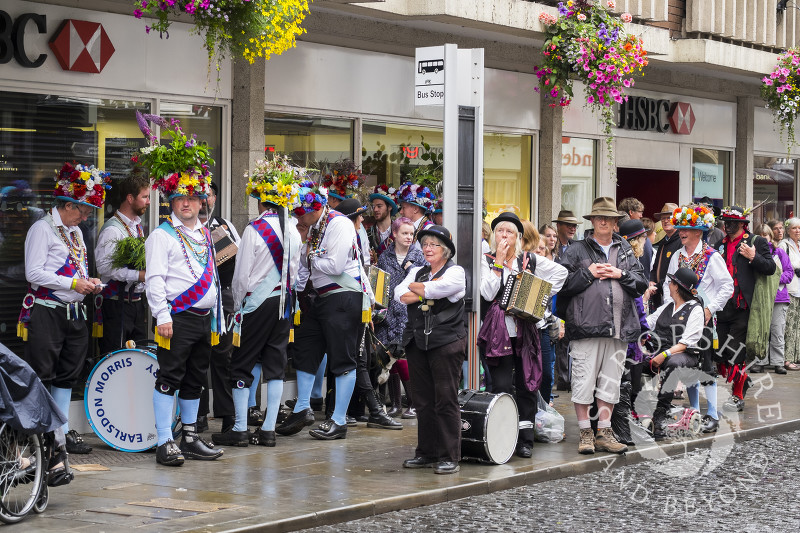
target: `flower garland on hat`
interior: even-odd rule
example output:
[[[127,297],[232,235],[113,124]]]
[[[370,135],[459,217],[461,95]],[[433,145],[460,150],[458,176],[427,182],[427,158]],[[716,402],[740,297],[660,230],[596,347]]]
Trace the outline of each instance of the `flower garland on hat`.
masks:
[[[56,185],[53,193],[56,198],[96,208],[102,207],[105,200],[106,190],[111,188],[110,173],[93,166],[87,166],[80,164],[71,164],[66,162],[55,177]]]
[[[678,229],[696,229],[704,231],[708,231],[713,228],[715,219],[712,210],[708,207],[704,205],[686,205],[678,208],[674,211],[670,223]]]
[[[299,217],[311,212],[321,210],[327,203],[327,189],[310,180],[300,182],[298,191],[297,204],[293,211],[295,216]]]
[[[136,119],[140,129],[149,142],[149,146],[142,148],[137,155],[132,156],[133,161],[141,164],[148,169],[152,180],[152,188],[158,190],[164,199],[170,199],[181,196],[193,196],[204,198],[210,193],[211,176],[210,168],[215,162],[210,156],[210,149],[205,142],[198,142],[195,134],[189,137],[181,130],[179,121],[175,119],[167,120],[157,115],[143,114],[137,111]],[[158,138],[148,126],[148,121],[162,127],[162,132],[171,138],[171,143],[160,144]]]
[[[362,177],[362,173],[353,160],[345,159],[334,163],[329,166],[329,172],[322,176],[321,185],[328,189],[328,196],[332,195],[338,199],[343,200],[354,195],[358,187]]]
[[[264,203],[269,203],[292,210],[298,200],[299,184],[307,173],[306,169],[293,165],[288,156],[281,154],[276,154],[272,160],[258,160],[252,173],[245,172],[244,177],[248,178],[246,193]]]
[[[397,191],[397,202],[402,203],[404,202],[413,204],[422,208],[426,211],[431,211],[436,200],[435,196],[427,186],[419,185],[409,181],[401,185]]]

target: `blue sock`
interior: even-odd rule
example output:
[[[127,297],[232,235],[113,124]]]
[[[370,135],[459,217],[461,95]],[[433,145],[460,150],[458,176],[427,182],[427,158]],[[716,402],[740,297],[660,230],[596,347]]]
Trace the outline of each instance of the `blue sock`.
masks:
[[[51,385],[51,394],[56,404],[67,419],[67,423],[66,423],[60,427],[66,434],[69,429],[68,416],[69,418],[69,409],[71,398],[71,389],[63,388],[59,388]]]
[[[264,422],[261,428],[264,431],[274,431],[275,429],[277,419],[280,408],[283,391],[283,380],[279,379],[275,379],[267,381],[267,407]]]
[[[153,394],[153,403],[155,416],[155,420],[159,446],[173,439],[172,428],[174,401],[174,397],[170,395],[165,395],[154,389]]]
[[[260,363],[257,363],[251,372],[253,376],[253,381],[249,390],[249,395],[247,407],[253,407],[257,406],[256,396],[257,390],[260,385],[260,381],[261,373],[262,368]]]
[[[184,426],[196,424],[200,403],[200,399],[192,400],[188,400],[178,397],[178,403],[180,410],[181,421]]]
[[[717,410],[717,385],[715,380],[713,383],[704,387],[706,395],[708,406],[708,410],[707,414],[712,418],[719,421],[719,416]]]
[[[233,427],[233,431],[241,432],[247,430],[247,426],[248,408],[247,404],[249,393],[249,389],[245,388],[233,388],[232,391],[233,402],[235,411],[235,423]]]
[[[327,365],[327,354],[325,354],[319,367],[316,373],[313,387],[311,392],[310,397],[315,398],[323,398],[322,390],[323,382]]]
[[[332,419],[336,424],[342,426],[346,425],[346,414],[355,387],[356,377],[355,369],[342,375],[336,377],[335,405]]]
[[[306,409],[310,408],[310,397],[314,382],[315,375],[298,370],[296,371],[297,379],[297,385],[298,391],[297,398],[297,402],[294,408],[293,412],[298,413]]]
[[[687,396],[689,400],[690,406],[694,409],[699,411],[699,382],[687,387]]]

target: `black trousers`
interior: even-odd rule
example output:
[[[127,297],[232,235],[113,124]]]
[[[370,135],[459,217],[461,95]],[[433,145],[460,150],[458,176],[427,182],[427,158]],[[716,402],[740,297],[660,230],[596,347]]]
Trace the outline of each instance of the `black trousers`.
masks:
[[[262,374],[264,381],[279,379],[284,379],[287,360],[287,350],[290,326],[290,320],[277,317],[280,297],[272,297],[264,301],[255,311],[244,315],[241,332],[241,346],[233,349],[231,360],[231,374],[228,389],[240,387],[237,383],[241,382],[245,388],[249,388],[253,381],[252,371],[257,362],[262,365]]]
[[[570,356],[569,353],[569,341],[566,336],[560,339],[555,342],[555,351],[556,355],[555,364],[555,374],[554,378],[556,390],[565,391],[571,390]]]
[[[87,357],[88,347],[88,332],[84,318],[69,320],[64,307],[50,308],[40,304],[34,304],[28,325],[28,340],[25,344],[24,358],[48,389],[52,385],[58,388],[72,389],[81,375]]]
[[[308,312],[302,315],[302,322],[295,332],[295,342],[290,345],[290,353],[295,369],[311,374],[315,374],[326,352],[328,356],[328,364],[333,375],[338,376],[355,369],[362,327],[361,318],[362,293],[352,291],[345,291],[321,297],[316,297],[311,304]]]
[[[735,303],[732,298],[721,311],[717,313],[717,332],[719,343],[719,348],[716,353],[717,361],[733,365],[745,363],[746,357],[746,341],[750,309],[739,309],[735,307]]]
[[[676,369],[681,368],[693,369],[697,371],[691,374],[700,376],[698,365],[698,356],[688,354],[684,352],[672,355],[663,362],[660,368],[659,379],[660,379],[657,406],[657,408],[665,412],[669,409],[674,398],[674,392],[677,385],[677,381],[683,381],[687,386],[696,383],[696,378],[692,380],[686,379],[687,376],[682,376],[684,379],[670,379],[670,377]]]
[[[230,384],[232,347],[232,335],[227,333],[220,336],[218,344],[211,347],[210,361],[208,375],[202,394],[198,415],[203,416],[208,415],[210,411],[209,400],[209,387],[213,390],[214,404],[214,413],[215,417],[234,416],[235,412]],[[232,291],[229,287],[222,289],[221,294],[224,315],[227,317],[233,310],[233,300]]]
[[[160,347],[156,350],[159,367],[155,384],[155,389],[164,394],[171,395],[178,389],[180,399],[191,400],[199,399],[205,382],[211,353],[211,313],[204,316],[199,316],[187,311],[172,315],[173,335],[170,342],[170,350]]]
[[[461,457],[461,416],[458,401],[458,391],[462,364],[466,353],[467,337],[456,342],[431,350],[421,351],[412,340],[406,349],[410,375],[410,384],[418,419],[418,444],[415,452],[415,456],[458,462]]]
[[[517,356],[517,337],[511,338],[514,354],[493,359],[499,364],[493,366],[490,361],[489,368],[491,375],[493,393],[508,393],[514,396],[518,407],[520,420],[534,422],[538,407],[538,399],[536,393],[528,390],[525,384],[524,373],[522,362],[522,358]],[[534,433],[532,428],[519,430],[518,445],[532,446],[534,442]]]
[[[146,329],[147,321],[147,304],[143,297],[138,301],[127,301],[123,299],[112,300],[104,298],[102,306],[103,326],[103,335],[98,341],[100,353],[104,355],[108,353],[122,349],[126,340],[145,340],[149,337]]]

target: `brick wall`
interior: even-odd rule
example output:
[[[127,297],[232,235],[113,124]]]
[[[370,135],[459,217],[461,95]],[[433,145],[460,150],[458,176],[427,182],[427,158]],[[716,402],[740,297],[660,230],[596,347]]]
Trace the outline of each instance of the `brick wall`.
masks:
[[[661,22],[645,23],[656,27],[669,29],[672,35],[679,34],[683,31],[683,24],[686,14],[686,0],[669,0],[668,5],[668,22]]]

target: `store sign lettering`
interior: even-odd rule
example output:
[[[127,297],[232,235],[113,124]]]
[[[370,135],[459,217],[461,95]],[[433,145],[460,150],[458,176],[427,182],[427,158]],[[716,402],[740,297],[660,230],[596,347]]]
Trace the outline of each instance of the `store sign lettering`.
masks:
[[[695,118],[691,104],[684,102],[673,103],[665,99],[654,99],[643,97],[631,96],[619,106],[619,116],[618,127],[634,131],[652,131],[663,133],[670,131],[675,134],[681,134],[686,135],[690,134],[695,123]]]
[[[14,21],[6,11],[0,11],[0,64],[8,64],[13,57],[20,66],[27,68],[37,68],[45,62],[47,54],[40,54],[36,59],[31,59],[25,51],[25,34],[31,26],[35,26],[36,30],[39,34],[46,33],[46,16],[34,13],[26,13],[19,16]]]

